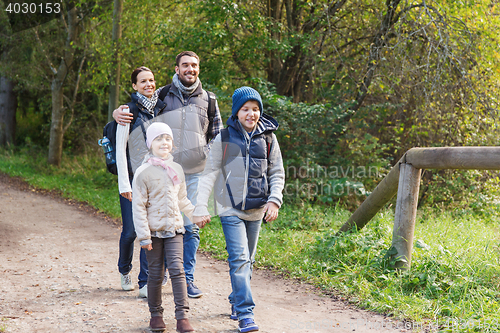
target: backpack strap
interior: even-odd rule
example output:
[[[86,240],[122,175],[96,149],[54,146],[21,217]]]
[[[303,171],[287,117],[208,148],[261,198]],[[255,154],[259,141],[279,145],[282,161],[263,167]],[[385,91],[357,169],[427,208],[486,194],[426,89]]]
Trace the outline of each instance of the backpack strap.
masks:
[[[130,102],[126,104],[128,106],[130,111],[133,115],[133,119],[131,121],[130,126],[130,130],[131,132],[132,128],[136,121],[138,117],[139,111],[138,107],[132,102]]]
[[[269,132],[264,133],[265,141],[266,141],[267,151],[267,155],[268,165],[270,165],[272,164],[270,160],[270,154],[272,146],[273,139],[272,136],[272,132],[269,131]]]
[[[207,135],[207,141],[210,141],[212,138],[213,125],[216,111],[216,100],[217,98],[215,94],[211,92],[207,91],[208,100],[207,117],[208,115],[209,123]]]
[[[229,130],[227,128],[220,130],[223,155],[223,156],[221,164],[221,169],[224,179],[224,183],[226,184],[226,188],[228,192],[228,194],[230,198],[232,207],[235,207],[234,199],[229,185],[227,182],[227,175],[226,171],[225,166],[227,159],[227,154],[226,156],[227,149],[229,142]]]
[[[166,96],[170,90],[172,84],[168,84],[161,89],[159,93],[159,100],[163,101]]]

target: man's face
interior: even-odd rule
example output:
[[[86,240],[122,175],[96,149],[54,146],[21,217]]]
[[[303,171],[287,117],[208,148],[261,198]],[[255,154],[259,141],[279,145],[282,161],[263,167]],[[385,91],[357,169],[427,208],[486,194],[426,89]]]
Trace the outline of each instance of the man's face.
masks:
[[[199,73],[199,66],[198,59],[194,57],[188,56],[182,56],[180,60],[179,65],[174,68],[182,84],[186,87],[193,85],[196,81],[198,77]]]

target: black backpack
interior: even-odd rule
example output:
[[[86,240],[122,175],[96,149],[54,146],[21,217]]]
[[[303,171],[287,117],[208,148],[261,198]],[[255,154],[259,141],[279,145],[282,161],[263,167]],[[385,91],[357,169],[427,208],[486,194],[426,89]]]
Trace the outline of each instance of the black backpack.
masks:
[[[117,126],[121,126],[114,120],[105,125],[103,129],[103,139],[106,138],[110,141],[111,150],[106,154],[110,154],[109,158],[106,158],[106,166],[108,171],[112,174],[117,175],[116,154],[116,136]],[[128,103],[129,109],[132,114],[133,114],[133,118],[130,124],[130,132],[132,129],[133,125],[137,119],[139,110],[136,106],[131,103]],[[127,158],[129,175],[133,174],[129,159]],[[128,147],[127,149],[127,156],[128,158]]]
[[[214,93],[207,91],[206,90],[209,100],[207,112],[207,115],[209,119],[209,125],[207,135],[207,142],[208,142],[212,139],[213,139],[211,135],[213,128],[213,122],[215,115],[216,109],[215,105],[217,97]],[[170,90],[172,84],[167,84],[169,85],[164,86],[160,92],[159,95],[159,100],[163,101],[166,96]]]

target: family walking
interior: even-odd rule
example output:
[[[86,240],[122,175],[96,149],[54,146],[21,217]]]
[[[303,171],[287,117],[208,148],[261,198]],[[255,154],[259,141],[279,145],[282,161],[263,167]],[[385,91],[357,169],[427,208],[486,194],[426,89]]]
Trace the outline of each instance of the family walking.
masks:
[[[246,87],[237,88],[232,97],[232,113],[224,130],[219,109],[214,95],[204,90],[199,79],[199,57],[192,51],[183,51],[176,58],[175,74],[170,85],[157,89],[152,71],[145,67],[138,67],[131,75],[132,87],[136,92],[132,94],[130,103],[115,110],[113,115],[118,124],[116,134],[116,158],[123,226],[120,242],[118,266],[123,290],[134,290],[131,276],[133,247],[136,237],[140,242],[140,272],[138,277],[139,295],[147,298],[151,316],[150,329],[154,331],[164,331],[166,327],[163,318],[161,290],[169,275],[172,284],[178,333],[195,331],[188,319],[189,304],[188,297],[196,298],[204,294],[194,283],[196,256],[200,238],[199,232],[210,220],[208,202],[213,189],[226,243],[232,291],[229,297],[228,313],[230,318],[238,321],[238,332],[258,331],[253,312],[254,306],[250,284],[262,219],[269,222],[276,219],[281,205],[285,177],[280,149],[274,132],[278,127],[277,121],[264,113],[261,96],[254,88]]]

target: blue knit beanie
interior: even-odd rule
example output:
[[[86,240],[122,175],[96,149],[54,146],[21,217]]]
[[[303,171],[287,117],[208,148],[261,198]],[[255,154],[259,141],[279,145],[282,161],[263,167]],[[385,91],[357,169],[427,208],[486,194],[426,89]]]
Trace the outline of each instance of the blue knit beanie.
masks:
[[[257,101],[259,105],[261,115],[263,111],[263,105],[261,97],[259,93],[254,89],[250,87],[244,86],[235,90],[232,97],[232,116],[236,116],[241,107],[248,101],[251,100]]]

